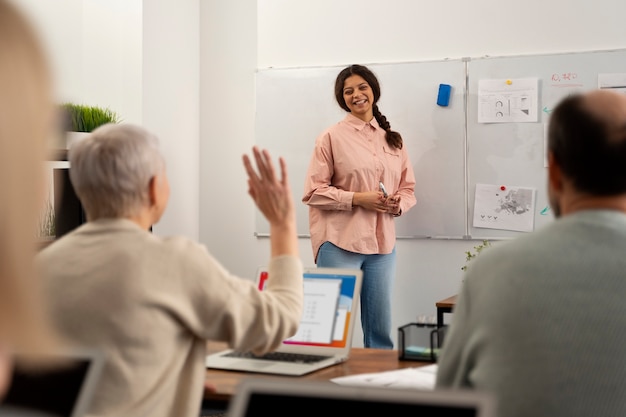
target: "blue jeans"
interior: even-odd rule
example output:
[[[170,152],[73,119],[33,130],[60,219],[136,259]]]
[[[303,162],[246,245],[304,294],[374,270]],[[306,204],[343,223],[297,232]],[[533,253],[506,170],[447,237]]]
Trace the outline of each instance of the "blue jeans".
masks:
[[[329,242],[324,242],[318,251],[317,262],[317,267],[331,267],[359,269],[363,270],[363,281],[360,300],[361,320],[364,336],[364,346],[372,348],[393,349],[393,342],[391,336],[391,301],[392,289],[396,268],[396,253],[395,246],[391,254],[375,254],[367,255],[346,251]]]

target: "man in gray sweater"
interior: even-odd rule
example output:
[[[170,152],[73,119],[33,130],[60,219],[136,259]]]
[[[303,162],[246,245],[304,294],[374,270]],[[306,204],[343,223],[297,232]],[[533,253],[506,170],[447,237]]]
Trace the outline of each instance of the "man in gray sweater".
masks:
[[[626,416],[626,96],[604,90],[571,96],[560,102],[551,115],[548,144],[550,202],[557,219],[549,225],[533,233],[490,249],[482,254],[468,268],[440,358],[436,386],[440,388],[468,388],[493,393],[498,400],[499,417],[584,416]]]
[[[87,223],[61,238],[40,253],[38,259],[44,286],[51,305],[51,315],[62,334],[71,344],[104,351],[106,362],[89,414],[100,416],[195,417],[199,415],[206,371],[204,365],[207,340],[225,341],[235,349],[263,353],[273,349],[296,332],[302,310],[303,268],[299,257],[294,206],[284,161],[280,159],[281,176],[276,173],[269,154],[253,148],[258,173],[249,158],[244,155],[244,163],[248,176],[249,193],[270,224],[271,255],[267,288],[261,293],[252,281],[233,276],[201,245],[182,237],[161,237],[149,232],[149,228],[159,220],[167,204],[169,191],[164,161],[155,136],[140,127],[122,124],[102,126],[69,150],[70,178],[87,214]]]

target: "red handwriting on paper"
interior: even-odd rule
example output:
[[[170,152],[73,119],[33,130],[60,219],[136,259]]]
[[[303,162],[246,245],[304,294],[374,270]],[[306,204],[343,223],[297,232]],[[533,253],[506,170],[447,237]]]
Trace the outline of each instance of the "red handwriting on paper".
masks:
[[[577,74],[572,72],[565,72],[563,73],[553,73],[551,78],[553,82],[559,83],[562,82],[572,81],[576,79],[577,79]]]
[[[563,72],[561,73],[553,73],[551,77],[552,87],[566,88],[569,87],[581,87],[584,86],[580,83],[575,81],[578,77],[577,73],[573,72]]]

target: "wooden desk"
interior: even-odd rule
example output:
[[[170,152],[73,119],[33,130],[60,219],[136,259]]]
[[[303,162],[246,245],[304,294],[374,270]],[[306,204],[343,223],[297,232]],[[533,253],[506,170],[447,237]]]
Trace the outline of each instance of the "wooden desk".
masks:
[[[452,296],[447,298],[436,302],[437,314],[437,327],[442,327],[444,324],[444,313],[451,313],[456,303],[457,295]]]
[[[215,386],[215,392],[205,391],[205,401],[224,405],[228,402],[234,393],[239,382],[245,378],[255,377],[266,378],[278,378],[300,380],[328,381],[333,378],[357,374],[377,372],[430,365],[432,362],[406,361],[399,361],[397,350],[374,349],[364,348],[353,348],[349,359],[345,362],[302,376],[297,377],[285,376],[207,369],[206,376],[206,382]],[[208,346],[209,353],[221,350],[224,346],[219,347],[211,341]]]

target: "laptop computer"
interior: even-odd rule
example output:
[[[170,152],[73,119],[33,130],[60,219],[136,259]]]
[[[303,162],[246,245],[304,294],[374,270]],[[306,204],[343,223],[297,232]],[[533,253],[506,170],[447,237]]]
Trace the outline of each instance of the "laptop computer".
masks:
[[[4,415],[2,410],[33,412],[60,417],[84,417],[91,403],[104,363],[104,355],[99,351],[87,349],[78,349],[67,352],[52,354],[43,358],[44,362],[25,362],[23,357],[17,355],[10,385],[0,408],[0,415]]]
[[[228,417],[264,417],[268,415],[275,417],[290,417],[304,409],[308,415],[329,417],[351,415],[363,415],[439,417],[495,417],[495,402],[493,396],[477,391],[437,390],[414,390],[379,387],[363,387],[341,386],[328,382],[321,381],[256,378],[247,378],[240,383],[229,405],[227,413]]]
[[[260,357],[247,353],[228,350],[208,355],[206,359],[207,368],[297,376],[306,374],[347,360],[352,344],[357,309],[359,301],[362,281],[362,271],[357,269],[329,268],[313,268],[304,268],[303,282],[304,288],[304,298],[303,313],[297,333],[283,342],[277,351]],[[257,271],[257,283],[261,291],[268,277],[268,270],[264,267]]]

